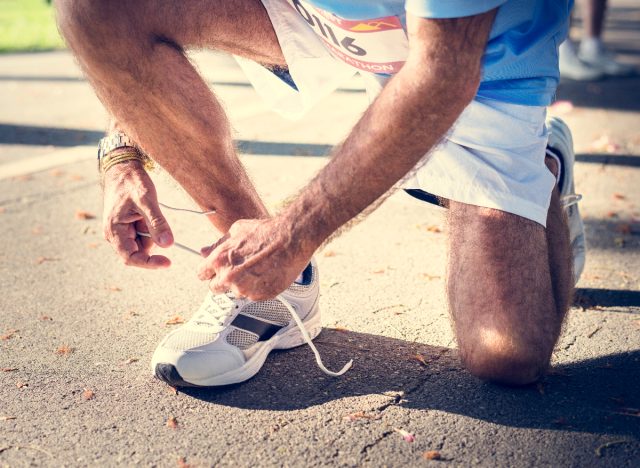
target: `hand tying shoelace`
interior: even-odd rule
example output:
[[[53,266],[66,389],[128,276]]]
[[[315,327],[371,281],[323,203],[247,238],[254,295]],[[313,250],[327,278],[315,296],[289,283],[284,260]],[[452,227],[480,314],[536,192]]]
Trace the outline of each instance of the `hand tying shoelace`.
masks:
[[[311,349],[314,354],[317,365],[325,374],[335,377],[341,376],[351,368],[353,363],[353,359],[346,363],[340,371],[334,372],[326,368],[322,361],[321,357],[301,319],[287,299],[280,294],[275,298],[282,303],[289,313],[294,322],[298,328],[305,342]],[[216,323],[212,323],[204,317],[201,318],[207,323],[214,326],[223,327],[228,318],[232,315],[237,306],[234,307],[234,302],[235,296],[230,292],[220,295],[213,295],[211,304],[214,306],[209,312]],[[169,210],[187,212],[200,215],[205,215],[216,214],[215,210],[203,212],[188,209],[171,207],[165,204],[160,203],[161,206]],[[174,242],[175,246],[195,255],[202,257],[198,251],[178,242]],[[150,233],[137,231],[137,235],[144,237],[151,237]],[[227,300],[224,304],[221,296],[224,296]]]

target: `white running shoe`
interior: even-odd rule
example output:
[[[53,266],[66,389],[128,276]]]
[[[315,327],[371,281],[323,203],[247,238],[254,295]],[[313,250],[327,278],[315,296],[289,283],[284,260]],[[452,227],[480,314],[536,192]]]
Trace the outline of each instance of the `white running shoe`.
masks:
[[[567,39],[561,45],[559,49],[559,68],[561,77],[577,81],[595,81],[603,78],[604,72],[599,68],[594,67],[584,62],[579,58],[574,45],[571,41]]]
[[[615,60],[615,56],[605,48],[601,41],[597,40],[590,40],[592,41],[583,40],[580,46],[578,56],[581,61],[594,70],[599,70],[602,74],[616,77],[633,75],[635,70],[634,67],[628,64],[622,63]]]
[[[559,171],[558,175],[560,196],[560,201],[567,214],[570,243],[572,251],[573,263],[574,285],[578,282],[584,268],[586,256],[586,246],[584,225],[577,204],[583,198],[575,193],[573,170],[575,159],[572,136],[570,130],[564,121],[556,117],[552,117],[547,122],[550,133],[547,149],[547,154],[557,160]]]
[[[184,325],[168,334],[158,346],[152,358],[151,369],[156,377],[172,386],[218,386],[243,382],[254,376],[261,368],[269,353],[274,349],[288,349],[307,343],[313,350],[320,368],[331,376],[342,375],[351,365],[351,361],[338,373],[330,372],[323,366],[318,353],[311,340],[319,334],[322,329],[318,304],[319,294],[319,283],[316,263],[313,259],[302,275],[302,281],[294,283],[275,299],[259,302],[238,298],[231,293],[219,294],[208,293],[198,312]]]

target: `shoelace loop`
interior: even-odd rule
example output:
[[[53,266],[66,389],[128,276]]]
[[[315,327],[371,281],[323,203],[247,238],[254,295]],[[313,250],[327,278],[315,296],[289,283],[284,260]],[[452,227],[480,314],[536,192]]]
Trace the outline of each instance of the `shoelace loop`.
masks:
[[[318,367],[326,374],[333,377],[337,377],[342,375],[348,371],[352,367],[353,359],[346,363],[340,371],[336,372],[331,371],[326,368],[323,363],[319,352],[315,346],[302,321],[293,308],[289,303],[282,295],[275,296],[286,308],[289,312],[296,325],[299,329],[305,341],[312,350],[314,354]]]

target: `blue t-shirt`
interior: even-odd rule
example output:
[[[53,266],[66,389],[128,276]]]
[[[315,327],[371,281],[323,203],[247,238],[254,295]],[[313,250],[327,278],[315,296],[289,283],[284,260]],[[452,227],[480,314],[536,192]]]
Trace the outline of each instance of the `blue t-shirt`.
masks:
[[[394,16],[405,26],[406,13],[425,18],[452,18],[470,16],[498,8],[483,59],[482,79],[477,96],[484,98],[525,105],[546,106],[552,102],[559,79],[558,60],[558,47],[568,34],[569,14],[573,0],[359,0],[305,0],[309,3],[344,20],[369,20]]]

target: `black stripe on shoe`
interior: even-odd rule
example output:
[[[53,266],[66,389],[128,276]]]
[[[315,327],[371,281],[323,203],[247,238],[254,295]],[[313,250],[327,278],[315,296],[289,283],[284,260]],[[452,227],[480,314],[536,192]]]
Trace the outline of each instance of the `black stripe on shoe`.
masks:
[[[231,323],[231,325],[239,329],[253,333],[258,336],[258,341],[267,341],[272,337],[280,330],[285,327],[282,326],[263,321],[247,315],[239,314]]]

